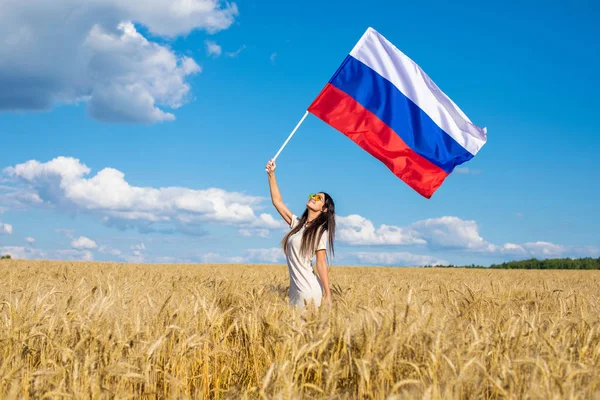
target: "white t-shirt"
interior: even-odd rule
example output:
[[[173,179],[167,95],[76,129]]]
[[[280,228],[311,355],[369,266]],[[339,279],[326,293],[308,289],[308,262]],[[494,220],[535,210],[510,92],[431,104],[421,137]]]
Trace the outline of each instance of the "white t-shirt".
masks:
[[[302,237],[306,228],[302,227],[299,231],[288,239],[288,244],[286,256],[290,278],[290,304],[302,307],[305,299],[307,303],[312,299],[318,307],[322,297],[322,286],[320,280],[313,270],[312,259],[315,253],[310,256],[305,257],[301,255],[301,249]],[[324,230],[320,240],[318,242],[315,251],[324,249],[327,250],[328,231]],[[293,214],[290,229],[294,229],[300,221],[297,216]]]

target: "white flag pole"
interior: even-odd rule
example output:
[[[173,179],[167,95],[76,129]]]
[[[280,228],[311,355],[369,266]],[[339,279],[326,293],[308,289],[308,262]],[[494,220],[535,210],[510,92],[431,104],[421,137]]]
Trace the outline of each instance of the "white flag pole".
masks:
[[[274,155],[273,161],[275,161],[283,149],[300,126],[308,115],[309,113],[307,110],[304,115],[290,134],[279,150],[275,156]]]

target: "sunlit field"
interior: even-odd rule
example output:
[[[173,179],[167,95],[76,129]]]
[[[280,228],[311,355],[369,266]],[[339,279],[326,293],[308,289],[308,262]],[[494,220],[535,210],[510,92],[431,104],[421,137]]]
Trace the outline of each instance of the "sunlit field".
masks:
[[[288,276],[286,266],[250,265],[150,265],[2,260],[0,266],[0,398],[84,398],[88,399],[163,398],[357,398],[364,399],[423,398],[600,398],[600,271],[547,271],[330,267],[334,306],[298,312],[287,306]]]

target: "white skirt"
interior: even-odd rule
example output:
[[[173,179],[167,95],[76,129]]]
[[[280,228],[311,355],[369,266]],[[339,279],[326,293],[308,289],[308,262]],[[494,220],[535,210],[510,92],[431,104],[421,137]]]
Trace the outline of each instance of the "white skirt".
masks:
[[[313,271],[314,280],[314,284],[311,285],[311,289],[307,292],[300,292],[296,286],[292,283],[290,286],[289,295],[289,305],[297,307],[302,308],[313,302],[317,308],[320,306],[322,298],[322,285],[316,274]]]

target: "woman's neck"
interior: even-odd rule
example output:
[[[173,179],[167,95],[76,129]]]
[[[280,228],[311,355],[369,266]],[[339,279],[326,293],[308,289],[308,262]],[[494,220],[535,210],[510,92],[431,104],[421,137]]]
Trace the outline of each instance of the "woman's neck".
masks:
[[[308,213],[306,224],[309,224],[313,222],[320,214],[320,212],[318,211],[309,210]]]

